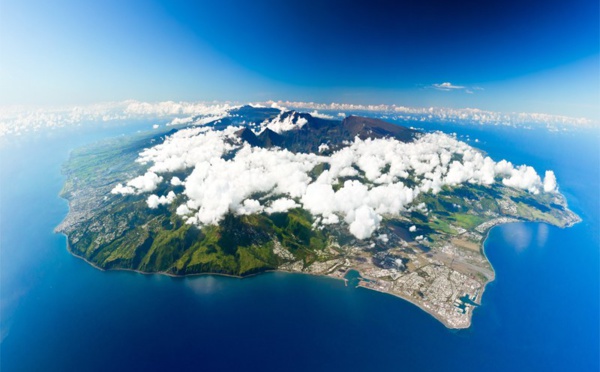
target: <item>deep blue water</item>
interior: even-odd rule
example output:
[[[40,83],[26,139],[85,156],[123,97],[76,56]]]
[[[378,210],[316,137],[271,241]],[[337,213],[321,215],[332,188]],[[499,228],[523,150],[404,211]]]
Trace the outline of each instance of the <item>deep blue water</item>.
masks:
[[[496,127],[427,126],[438,129],[481,140],[476,145],[495,157],[532,165],[540,172],[553,168],[573,210],[583,217],[584,222],[565,230],[538,223],[511,224],[493,229],[486,243],[486,251],[497,272],[497,280],[486,287],[482,305],[475,310],[471,329],[453,332],[416,307],[398,298],[345,285],[343,281],[297,274],[269,273],[244,280],[211,276],[180,278],[124,272],[101,272],[66,252],[65,238],[52,232],[68,211],[66,202],[57,197],[63,181],[59,168],[73,147],[125,131],[119,127],[93,131],[63,130],[3,144],[0,153],[0,291],[2,342],[0,346],[0,371],[78,371],[162,369],[167,370],[309,370],[521,370],[532,371],[599,370],[599,318],[600,144],[597,130],[564,133]]]

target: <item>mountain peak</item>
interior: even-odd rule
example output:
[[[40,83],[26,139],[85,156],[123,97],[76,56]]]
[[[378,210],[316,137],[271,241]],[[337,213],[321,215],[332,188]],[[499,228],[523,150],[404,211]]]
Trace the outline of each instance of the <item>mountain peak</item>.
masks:
[[[403,142],[409,142],[413,140],[418,132],[414,130],[377,119],[351,115],[342,120],[318,118],[306,113],[302,113],[295,111],[280,112],[267,118],[260,125],[260,132],[246,128],[237,132],[238,137],[252,145],[265,148],[280,147],[295,152],[318,153],[319,146],[326,142],[332,148],[341,147],[344,143],[353,141],[357,136],[361,139],[391,137]],[[250,107],[245,109],[249,111],[263,109]]]

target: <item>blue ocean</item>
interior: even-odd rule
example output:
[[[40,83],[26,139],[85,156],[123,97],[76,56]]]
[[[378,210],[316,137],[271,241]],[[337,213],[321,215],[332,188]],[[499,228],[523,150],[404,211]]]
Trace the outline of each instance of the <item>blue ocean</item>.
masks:
[[[67,252],[65,237],[52,232],[68,212],[67,202],[57,196],[64,180],[60,170],[71,149],[103,138],[150,129],[150,123],[137,123],[130,126],[62,129],[5,140],[0,147],[0,318],[1,322],[0,371],[123,371],[127,370],[286,371],[298,370],[427,371],[599,371],[600,157],[600,137],[597,129],[561,131],[519,128],[438,124],[418,124],[425,129],[456,133],[458,137],[487,152],[492,158],[533,165],[539,173],[552,168],[571,207],[584,221],[565,230],[538,223],[517,223],[493,228],[484,248],[496,271],[496,280],[487,286],[481,305],[474,312],[471,329],[452,331],[423,311],[399,298],[359,288],[346,287],[343,281],[300,274],[269,273],[245,279],[211,276],[180,278],[124,272],[101,272]]]

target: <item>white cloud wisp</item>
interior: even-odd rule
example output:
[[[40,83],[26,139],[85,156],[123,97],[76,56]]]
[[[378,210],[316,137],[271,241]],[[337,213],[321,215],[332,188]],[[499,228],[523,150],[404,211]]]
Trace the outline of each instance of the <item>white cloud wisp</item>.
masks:
[[[432,84],[432,87],[438,90],[446,91],[467,89],[466,88],[465,86],[455,85],[449,82],[444,82],[442,83],[437,84]]]

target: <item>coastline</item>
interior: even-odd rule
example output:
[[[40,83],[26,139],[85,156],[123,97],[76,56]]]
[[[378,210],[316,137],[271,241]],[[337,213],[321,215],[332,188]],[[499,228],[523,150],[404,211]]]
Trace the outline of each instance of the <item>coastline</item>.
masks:
[[[471,312],[468,325],[465,327],[455,327],[449,324],[445,319],[440,317],[435,313],[432,312],[421,304],[412,300],[408,298],[403,297],[391,292],[386,292],[364,286],[359,283],[358,288],[369,290],[380,293],[390,295],[408,302],[413,305],[417,307],[441,323],[449,330],[458,330],[467,329],[471,327],[472,321],[471,322],[472,312]]]
[[[329,278],[335,280],[342,281],[347,284],[347,279],[340,277],[298,271],[280,270],[267,270],[262,272],[250,274],[246,276],[241,276],[219,273],[213,273],[209,272],[179,275],[162,271],[148,272],[134,269],[124,268],[116,268],[106,269],[99,266],[72,251],[67,242],[67,251],[74,257],[83,261],[99,271],[106,272],[118,272],[118,271],[135,273],[143,275],[162,275],[174,278],[199,277],[202,276],[218,276],[232,278],[241,280],[261,275],[267,273],[274,273],[297,274],[325,278]],[[422,305],[408,298],[403,297],[393,293],[366,287],[359,283],[356,287],[384,294],[387,294],[406,301],[416,306],[440,322],[448,329],[453,330],[468,329],[471,325],[471,319],[469,319],[469,326],[462,328],[457,328],[450,325],[445,320]],[[482,289],[481,295],[484,293]]]
[[[347,282],[347,279],[340,277],[298,271],[280,270],[282,269],[267,270],[260,272],[254,273],[244,276],[229,274],[208,272],[179,275],[163,271],[145,271],[127,268],[114,268],[106,269],[101,267],[81,256],[73,252],[67,241],[67,250],[72,256],[85,262],[97,270],[105,272],[115,272],[119,271],[136,273],[144,275],[162,275],[174,278],[180,278],[204,276],[216,276],[227,277],[241,280],[261,275],[267,273],[275,273],[298,274],[307,275],[317,277],[324,277]],[[66,237],[66,234],[62,233],[61,234]]]
[[[562,226],[553,225],[543,221],[536,221],[522,220],[505,223],[496,224],[487,229],[481,244],[481,252],[489,264],[494,275],[492,279],[484,283],[478,296],[476,303],[479,307],[482,305],[484,293],[488,284],[496,280],[496,272],[492,263],[489,259],[485,251],[486,247],[486,243],[491,232],[494,228],[506,225],[521,223],[533,223],[538,224],[542,223],[563,229],[568,228],[583,221],[580,217],[578,220],[570,224]],[[362,285],[362,280],[357,287],[385,294],[391,295],[406,301],[416,306],[443,324],[448,330],[461,330],[470,328],[472,324],[472,317],[476,308],[477,307],[473,307],[470,313],[468,325],[465,327],[455,327],[447,323],[447,321],[419,303],[408,298],[406,298],[394,293],[379,290]]]
[[[101,267],[81,256],[73,252],[68,241],[68,236],[63,232],[55,231],[65,236],[66,240],[67,251],[73,256],[82,260],[94,268],[104,272],[115,271],[121,271],[132,272],[144,275],[163,275],[175,278],[180,278],[206,276],[218,276],[239,279],[244,279],[271,272],[277,272],[289,274],[298,274],[329,278],[342,281],[347,285],[347,279],[331,275],[327,275],[298,271],[293,271],[276,269],[272,270],[267,270],[243,276],[229,274],[208,272],[179,275],[163,271],[157,271],[149,272],[135,269],[125,268],[114,268],[106,269]],[[490,265],[492,271],[494,275],[492,279],[484,283],[479,294],[476,302],[478,306],[482,305],[484,293],[487,285],[496,279],[496,272],[492,263],[489,259],[486,253],[486,243],[491,232],[496,227],[517,223],[543,223],[563,229],[570,227],[582,221],[579,217],[576,222],[562,226],[553,225],[543,221],[533,221],[523,220],[497,224],[492,226],[486,230],[484,239],[481,244],[481,253]],[[361,288],[384,294],[390,295],[408,302],[417,307],[437,320],[441,323],[449,330],[459,330],[471,328],[472,320],[476,306],[470,309],[468,324],[464,327],[456,327],[449,324],[446,319],[431,311],[423,305],[409,298],[403,297],[395,293],[383,291],[372,288],[362,285],[362,280],[355,288]],[[353,269],[349,268],[345,273]]]

